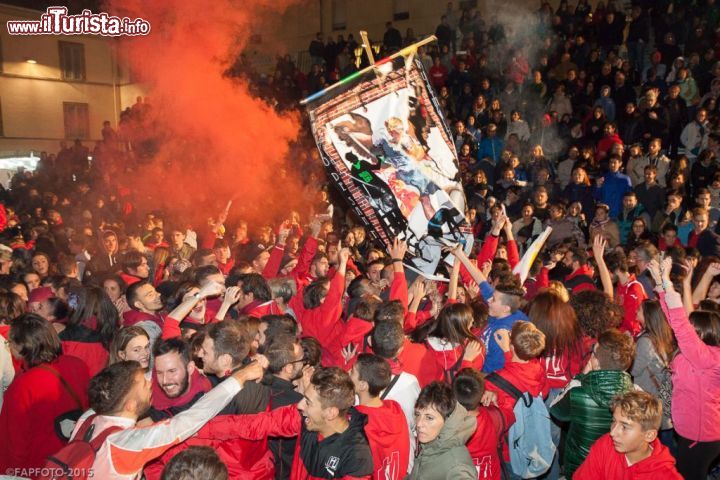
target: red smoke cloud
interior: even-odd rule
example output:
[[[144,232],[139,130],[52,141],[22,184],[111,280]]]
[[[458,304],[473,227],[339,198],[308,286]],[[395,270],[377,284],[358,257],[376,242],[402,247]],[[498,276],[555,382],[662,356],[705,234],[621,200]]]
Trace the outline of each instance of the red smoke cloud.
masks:
[[[299,131],[299,117],[278,114],[265,103],[250,94],[244,81],[228,78],[223,74],[243,49],[253,31],[253,25],[269,12],[279,15],[292,1],[258,0],[197,2],[184,0],[116,0],[108,2],[107,9],[114,14],[148,20],[152,29],[149,36],[122,38],[119,51],[129,63],[138,80],[150,86],[149,99],[153,109],[143,128],[151,135],[160,137],[159,150],[150,164],[139,166],[136,171],[121,179],[133,193],[140,208],[144,210],[162,208],[183,221],[198,221],[222,209],[230,198],[234,199],[231,217],[241,216],[253,222],[282,214],[298,199],[301,188],[299,174],[288,159],[288,143],[295,139]],[[288,176],[283,181],[278,177],[287,164]]]

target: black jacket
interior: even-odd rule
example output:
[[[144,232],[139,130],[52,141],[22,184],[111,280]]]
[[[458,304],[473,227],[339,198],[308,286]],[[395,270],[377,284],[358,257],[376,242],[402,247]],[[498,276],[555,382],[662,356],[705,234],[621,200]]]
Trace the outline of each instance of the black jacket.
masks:
[[[273,455],[275,466],[275,480],[285,480],[289,479],[292,466],[296,442],[296,438],[288,438],[272,437],[269,441],[269,447]],[[273,375],[270,379],[264,382],[271,389],[271,409],[274,410],[280,407],[297,404],[303,397],[294,388],[292,383]]]

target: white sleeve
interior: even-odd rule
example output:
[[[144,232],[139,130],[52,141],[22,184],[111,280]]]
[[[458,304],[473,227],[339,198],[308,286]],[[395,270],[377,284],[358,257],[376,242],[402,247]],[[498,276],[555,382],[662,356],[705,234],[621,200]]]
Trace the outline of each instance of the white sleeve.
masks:
[[[165,451],[174,445],[180,443],[194,434],[221,411],[237,394],[241,390],[240,383],[231,377],[218,385],[206,394],[190,408],[167,420],[160,422],[148,427],[134,427],[110,435],[103,446],[109,449],[110,461],[115,471],[122,475],[131,475],[137,473],[149,461],[160,456]]]

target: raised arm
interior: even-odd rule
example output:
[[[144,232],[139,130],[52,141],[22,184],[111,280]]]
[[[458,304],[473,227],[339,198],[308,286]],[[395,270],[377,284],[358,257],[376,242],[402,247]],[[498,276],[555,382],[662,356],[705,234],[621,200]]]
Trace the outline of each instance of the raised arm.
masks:
[[[408,287],[403,264],[403,260],[407,250],[407,243],[397,238],[396,238],[389,250],[392,259],[394,275],[393,280],[390,286],[389,300],[400,300],[406,313],[408,309]]]
[[[148,427],[134,427],[112,434],[108,438],[110,459],[114,468],[119,475],[126,476],[135,475],[147,462],[159,456],[169,448],[185,440],[195,433],[226,406],[242,388],[245,382],[260,380],[268,361],[259,355],[262,361],[255,362],[242,369],[207,393],[189,409],[182,412],[172,418]]]
[[[597,264],[600,277],[603,288],[603,290],[611,299],[614,298],[614,291],[611,276],[603,257],[607,242],[602,235],[596,235],[593,239],[592,251]]]
[[[716,347],[710,347],[701,340],[693,327],[683,306],[682,297],[674,288],[669,276],[672,263],[672,258],[666,257],[661,266],[655,259],[650,263],[651,272],[658,269],[662,277],[662,284],[657,288],[659,300],[677,340],[679,349],[682,353],[695,368],[702,369],[709,369],[715,367],[720,359],[720,350]]]
[[[706,269],[692,294],[692,301],[694,305],[696,305],[706,298],[710,286],[714,277],[720,273],[720,263],[712,263]]]

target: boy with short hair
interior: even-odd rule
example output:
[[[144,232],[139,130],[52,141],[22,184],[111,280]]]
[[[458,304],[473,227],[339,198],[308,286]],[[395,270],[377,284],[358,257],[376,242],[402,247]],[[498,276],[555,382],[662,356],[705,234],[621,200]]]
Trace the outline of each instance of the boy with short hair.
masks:
[[[495,339],[504,353],[505,361],[505,366],[493,374],[486,377],[486,391],[483,404],[496,403],[503,414],[508,429],[515,421],[514,408],[517,400],[495,383],[492,376],[497,375],[514,386],[518,390],[523,393],[528,392],[533,398],[539,395],[548,396],[548,387],[546,383],[546,373],[544,365],[538,358],[545,348],[545,335],[532,323],[524,321],[518,321],[513,325],[509,336],[507,330],[500,330],[495,333]]]
[[[657,439],[662,417],[662,403],[646,391],[630,391],[616,397],[612,402],[613,418],[610,433],[603,435],[593,444],[586,459],[573,476],[573,480],[588,480],[598,478],[626,480],[678,480],[682,478],[675,468],[675,460],[667,448]]]
[[[453,387],[458,403],[466,409],[469,416],[477,417],[477,428],[466,444],[474,464],[478,471],[478,480],[500,480],[502,471],[502,465],[498,451],[498,445],[505,428],[505,423],[501,412],[496,407],[485,407],[481,405],[483,395],[485,391],[485,382],[481,374],[475,370],[468,367],[459,371],[453,382]]]
[[[567,478],[572,478],[574,472],[586,458],[593,443],[604,434],[609,432],[612,419],[609,409],[614,396],[635,389],[631,377],[627,371],[633,361],[635,353],[635,345],[632,337],[615,329],[610,329],[599,335],[591,357],[582,374],[577,375],[566,387],[550,406],[550,414],[561,422],[571,422],[565,444],[564,471]]]
[[[483,367],[482,372],[489,373],[499,370],[505,365],[505,355],[497,341],[496,332],[500,330],[509,331],[516,322],[528,319],[520,309],[524,292],[517,284],[513,283],[497,284],[492,295],[487,301],[489,314],[488,323],[481,335],[487,353]]]
[[[355,408],[367,416],[368,420],[364,428],[368,440],[374,463],[373,479],[382,480],[400,480],[407,474],[410,457],[410,440],[408,426],[402,409],[396,401],[384,399],[383,393],[390,384],[392,376],[389,363],[377,355],[361,352],[349,373],[359,402]]]

